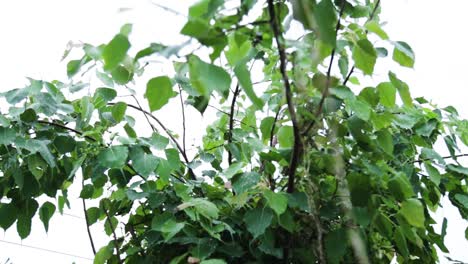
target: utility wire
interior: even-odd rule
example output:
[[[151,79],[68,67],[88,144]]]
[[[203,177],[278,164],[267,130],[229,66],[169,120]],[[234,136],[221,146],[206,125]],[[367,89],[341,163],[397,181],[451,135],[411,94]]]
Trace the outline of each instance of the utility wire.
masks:
[[[25,245],[20,243],[9,241],[4,240],[0,240],[0,242],[2,242],[8,244],[24,247],[38,250],[51,253],[67,256],[93,261],[93,259],[92,258],[80,256],[63,252],[43,248],[29,245]]]

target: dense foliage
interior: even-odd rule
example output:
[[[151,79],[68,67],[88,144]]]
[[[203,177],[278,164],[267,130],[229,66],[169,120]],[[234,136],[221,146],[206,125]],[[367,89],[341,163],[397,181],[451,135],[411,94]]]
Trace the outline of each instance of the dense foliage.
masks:
[[[82,56],[67,63],[68,82],[32,80],[27,87],[8,91],[2,94],[10,106],[8,112],[0,115],[0,198],[0,227],[7,230],[15,223],[19,235],[24,239],[30,234],[32,217],[38,215],[47,231],[51,217],[67,205],[69,186],[79,186],[81,200],[99,200],[99,206],[86,208],[87,225],[102,223],[110,240],[109,245],[94,250],[96,263],[387,263],[395,258],[401,263],[435,263],[439,258],[436,248],[448,254],[444,243],[447,221],[436,231],[431,213],[437,209],[443,196],[447,196],[463,217],[468,218],[467,168],[457,162],[459,142],[468,145],[468,121],[459,119],[453,107],[440,108],[423,98],[412,98],[406,83],[390,71],[385,81],[366,86],[378,60],[392,60],[404,67],[413,67],[414,53],[406,42],[390,40],[379,19],[380,1],[344,0],[241,1],[233,7],[234,1],[201,0],[190,8],[186,24],[180,32],[191,40],[177,47],[154,43],[135,54],[129,54],[131,26],[126,24],[110,42],[97,46],[82,44]],[[158,119],[169,102],[180,103],[185,111],[219,111],[216,120],[209,126],[196,151],[187,151],[184,134],[199,127],[189,127],[178,137]],[[145,87],[137,81],[143,76],[150,56],[171,61],[175,74],[171,76],[151,76]],[[147,129],[154,131],[149,138],[139,135],[135,119],[148,123]],[[432,148],[438,140],[445,143],[451,156],[443,157]],[[132,98],[119,96],[143,92],[147,102],[131,104]],[[102,81],[100,85],[85,83],[85,75],[95,75]],[[39,204],[37,199],[44,196],[57,199]],[[300,37],[286,38],[299,33]]]

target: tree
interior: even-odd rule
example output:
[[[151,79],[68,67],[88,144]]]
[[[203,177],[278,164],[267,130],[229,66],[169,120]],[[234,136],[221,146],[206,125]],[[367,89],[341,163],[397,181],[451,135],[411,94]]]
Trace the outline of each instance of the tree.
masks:
[[[413,67],[414,53],[406,42],[389,40],[379,20],[380,1],[272,1],[243,1],[232,9],[219,0],[203,0],[190,7],[188,20],[180,33],[191,38],[188,42],[174,47],[155,42],[135,54],[129,54],[131,25],[124,25],[111,41],[98,46],[82,44],[82,57],[67,63],[68,82],[31,80],[29,86],[2,94],[10,105],[8,113],[0,115],[0,152],[1,158],[0,195],[9,201],[0,204],[0,227],[7,229],[15,224],[19,235],[24,238],[30,234],[32,217],[38,214],[48,231],[50,218],[68,204],[67,190],[73,184],[80,186],[87,226],[102,222],[110,239],[108,245],[96,250],[88,227],[88,232],[97,263],[388,263],[395,257],[402,263],[434,263],[439,258],[435,247],[448,254],[444,241],[446,220],[440,233],[435,230],[430,212],[436,210],[442,197],[447,196],[463,217],[468,218],[467,168],[459,163],[459,142],[468,146],[468,121],[461,120],[453,107],[440,108],[423,98],[412,98],[407,84],[390,71],[387,81],[364,87],[359,83],[373,74],[376,61],[389,57],[404,67]],[[188,151],[185,142],[186,129],[179,138],[157,118],[171,100],[181,102],[183,111],[219,111],[218,119],[209,126],[195,153]],[[130,84],[140,87],[137,77],[145,74],[145,58],[150,56],[171,60],[175,74],[171,76],[153,76],[146,84],[145,96],[149,111],[135,96]],[[139,136],[131,109],[143,115],[152,133],[150,137]],[[442,138],[451,154],[447,157],[439,155],[432,146]],[[103,84],[95,87],[83,82],[86,74],[96,74]],[[58,201],[39,204],[37,198],[46,195]],[[134,104],[117,97],[130,93],[135,100]],[[86,201],[99,199],[99,206],[86,208]],[[299,39],[285,38],[290,31],[302,33]],[[301,25],[301,29],[291,28],[292,20]],[[251,80],[258,75],[264,79],[260,83]],[[82,175],[82,182],[75,181],[77,173]],[[193,42],[200,43],[200,48],[193,49]]]

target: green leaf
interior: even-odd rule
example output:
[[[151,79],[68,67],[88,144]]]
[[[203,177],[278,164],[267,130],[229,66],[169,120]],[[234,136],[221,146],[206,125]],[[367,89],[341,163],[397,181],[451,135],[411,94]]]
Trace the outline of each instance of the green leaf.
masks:
[[[396,98],[396,88],[389,82],[383,82],[385,83],[380,83],[376,88],[379,94],[380,103],[384,106],[387,107],[391,108],[395,106]]]
[[[399,253],[406,259],[408,258],[410,254],[409,251],[406,239],[404,235],[404,233],[401,227],[397,227],[394,234],[394,239]]]
[[[374,219],[374,224],[380,234],[390,239],[392,238],[392,231],[393,227],[392,222],[386,215],[381,212],[382,213],[378,213]]]
[[[296,228],[296,223],[294,219],[293,213],[288,211],[288,212],[281,214],[278,221],[279,225],[291,233],[293,233]]]
[[[124,118],[127,107],[127,104],[123,102],[119,102],[112,106],[112,111],[111,109],[112,116],[117,123],[120,123],[123,119]]]
[[[55,205],[49,202],[45,202],[41,207],[39,210],[39,216],[44,225],[46,232],[48,232],[49,222],[49,221],[55,212],[56,208]]]
[[[264,193],[264,197],[266,198],[268,206],[275,211],[275,213],[279,216],[285,212],[287,208],[288,203],[288,199],[286,195],[283,193],[276,193],[270,190],[265,190]]]
[[[36,121],[38,117],[37,116],[36,112],[32,109],[29,108],[21,114],[20,113],[20,117],[21,121],[28,123],[30,123]]]
[[[345,229],[341,228],[340,229],[334,230],[326,235],[325,240],[325,247],[327,255],[327,259],[329,263],[336,264],[340,263],[347,250],[347,242],[346,244],[347,239]]]
[[[256,107],[259,110],[263,108],[264,102],[255,94],[251,79],[249,70],[247,69],[247,65],[245,64],[239,64],[234,68],[234,72],[239,81],[240,84],[246,94],[252,102]]]
[[[133,72],[130,71],[126,68],[122,66],[118,66],[114,68],[111,73],[112,78],[117,84],[124,85],[131,81],[133,78]]]
[[[278,142],[281,148],[291,148],[294,144],[294,131],[292,126],[282,126],[278,129],[277,136]]]
[[[158,166],[159,161],[156,157],[151,154],[146,153],[140,148],[135,147],[137,148],[132,148],[130,152],[130,159],[132,160],[132,164],[136,171],[141,175],[145,177],[149,176],[149,175],[155,171],[157,166]]]
[[[222,68],[202,61],[196,56],[192,55],[189,59],[189,69],[190,81],[193,87],[201,94],[205,96],[209,97],[213,91],[217,91],[221,95],[226,96],[229,90],[231,83],[231,79],[228,73]]]
[[[87,214],[88,222],[89,226],[97,222],[101,215],[101,210],[99,208],[95,207],[90,207],[92,208],[88,208],[86,212]]]
[[[18,216],[17,227],[17,232],[21,239],[26,239],[24,238],[28,237],[31,231],[31,217],[20,215]]]
[[[227,262],[221,259],[210,259],[208,260],[204,260],[199,263],[201,264],[227,264]]]
[[[179,169],[181,165],[180,156],[179,157],[179,152],[177,149],[171,148],[169,149],[165,149],[165,154],[167,159],[169,163],[170,168],[174,170]]]
[[[424,165],[426,170],[429,175],[429,179],[437,186],[439,186],[441,179],[441,175],[437,168],[436,168],[427,162],[425,162]]]
[[[230,34],[228,41],[229,49],[225,51],[225,55],[230,65],[235,68],[241,64],[245,66],[248,59],[250,59],[249,53],[252,48],[251,42],[241,34],[235,34]],[[250,79],[250,74],[249,77]]]
[[[414,198],[412,198],[405,201],[401,204],[401,207],[399,212],[407,221],[407,222],[413,226],[420,228],[424,228],[425,227],[424,223],[425,221],[424,210],[423,206],[419,200]]]
[[[27,162],[29,171],[32,173],[37,180],[40,180],[47,169],[47,163],[43,160],[39,154],[34,154],[27,157]]]
[[[232,181],[232,186],[235,192],[239,194],[240,194],[249,190],[254,187],[259,183],[261,176],[259,173],[255,172],[249,172],[245,173],[239,174],[234,177]]]
[[[52,154],[49,147],[48,148],[49,141],[45,140],[30,139],[26,140],[17,138],[15,142],[17,146],[21,148],[26,149],[32,153],[37,153],[37,151],[52,169],[56,166],[55,158]]]
[[[262,120],[260,126],[260,130],[262,134],[262,140],[267,140],[270,138],[272,131],[271,132],[274,122],[275,122],[275,118],[270,116],[271,117],[266,117],[263,119]]]
[[[91,184],[87,184],[85,185],[84,185],[80,193],[80,196],[78,197],[85,199],[89,199],[93,196],[94,190],[94,186]]]
[[[393,43],[395,47],[393,53],[393,60],[397,62],[402,66],[407,67],[413,67],[414,65],[414,61],[415,57],[413,52],[411,48],[406,42],[398,41]]]
[[[117,34],[104,48],[102,55],[104,62],[104,69],[108,71],[113,69],[118,66],[119,63],[123,61],[130,47],[130,43],[127,36],[121,34]]]
[[[117,94],[116,90],[115,89],[102,87],[103,88],[97,88],[94,97],[95,98],[94,101],[98,97],[102,99],[107,103],[107,102],[111,101],[116,98]]]
[[[125,24],[120,28],[120,34],[127,36],[129,36],[132,31],[132,26],[133,28],[132,24],[127,24],[129,23]]]
[[[145,98],[147,98],[151,112],[158,110],[168,103],[170,98],[174,97],[176,94],[172,89],[172,83],[169,77],[165,76],[159,76],[149,80],[146,87]]]
[[[264,234],[265,230],[269,227],[273,219],[274,214],[272,210],[266,207],[262,208],[255,208],[247,211],[244,217],[244,222],[247,226],[247,230],[252,234],[254,239],[258,237],[263,234]]]
[[[365,24],[365,28],[370,32],[372,32],[379,36],[381,39],[386,40],[389,38],[387,34],[376,21],[372,20],[370,21],[369,21]]]
[[[153,133],[150,139],[149,140],[150,145],[155,148],[159,150],[161,150],[165,149],[169,142],[169,139],[157,133]]]
[[[352,98],[354,99],[350,99],[346,100],[346,103],[349,108],[355,113],[357,117],[367,122],[370,118],[372,110],[371,106],[365,101],[360,99],[361,98]]]
[[[94,257],[94,259],[93,264],[105,264],[108,259],[112,257],[113,253],[113,249],[112,248],[108,246],[101,247]]]
[[[80,103],[80,108],[81,106],[80,112],[82,121],[84,124],[88,124],[92,116],[94,109],[94,107],[89,96],[85,96],[81,98]]]
[[[243,163],[235,162],[231,164],[227,169],[223,170],[222,175],[228,179],[230,179],[235,175],[240,172],[244,165]]]
[[[76,73],[78,73],[82,64],[82,61],[80,60],[72,60],[67,63],[67,74],[68,78],[72,78]]]
[[[5,145],[7,145],[11,144],[16,137],[16,132],[13,128],[9,128],[1,127],[0,125],[0,144]]]
[[[468,168],[458,165],[450,164],[446,167],[447,170],[455,173],[464,175],[468,176]]]
[[[388,185],[390,191],[394,197],[401,201],[409,198],[413,196],[414,194],[412,187],[408,179],[404,173],[398,173],[395,175],[389,180]]]
[[[456,194],[454,197],[456,201],[457,201],[466,209],[468,209],[468,195],[464,194]]]
[[[214,203],[202,198],[194,198],[189,201],[182,204],[177,207],[179,210],[183,210],[189,207],[194,207],[197,212],[206,217],[209,219],[217,219],[219,216],[219,210]]]
[[[379,143],[379,147],[386,153],[389,155],[393,156],[393,153],[394,147],[392,134],[389,133],[388,130],[382,130],[377,132],[377,142]]]
[[[352,52],[352,56],[356,67],[362,70],[364,74],[371,75],[373,72],[377,57],[377,53],[372,44],[369,40],[365,39],[360,39],[354,46]]]
[[[76,141],[72,138],[68,136],[58,136],[54,139],[53,144],[59,153],[63,154],[71,152],[75,149],[76,145]]]
[[[170,219],[163,224],[161,228],[161,231],[165,240],[166,241],[170,240],[173,237],[184,228],[185,224],[185,222],[179,222],[179,223],[174,220]]]
[[[331,0],[322,0],[316,7],[314,10],[314,17],[318,26],[318,37],[325,43],[333,47],[337,46],[336,45],[336,28],[337,18],[334,5],[332,4]]]
[[[6,231],[16,220],[17,218],[17,209],[14,205],[10,203],[11,204],[0,203],[0,227]]]
[[[99,154],[97,158],[99,162],[103,167],[110,168],[121,168],[125,165],[128,155],[128,148],[124,146],[112,146],[112,147],[102,150]]]
[[[108,236],[112,234],[115,229],[117,228],[118,222],[117,218],[113,217],[109,217],[111,218],[107,218],[104,223],[104,230],[105,232]]]
[[[411,106],[413,105],[412,98],[410,94],[408,85],[404,82],[397,78],[395,74],[393,72],[389,72],[389,78],[391,82],[397,89],[399,93],[400,97],[403,102],[405,106]]]

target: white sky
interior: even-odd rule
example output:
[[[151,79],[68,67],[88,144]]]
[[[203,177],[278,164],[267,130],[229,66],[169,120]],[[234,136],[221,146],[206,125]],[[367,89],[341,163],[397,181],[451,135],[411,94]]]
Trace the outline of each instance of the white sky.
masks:
[[[142,48],[152,41],[174,44],[180,43],[182,39],[178,34],[183,22],[181,18],[153,6],[149,0],[40,0],[3,1],[0,5],[0,31],[2,35],[0,42],[0,92],[23,86],[27,83],[25,76],[48,80],[57,79],[66,81],[65,66],[59,62],[68,41],[80,41],[96,44],[105,43],[110,40],[123,24],[130,22],[134,24],[131,40],[134,50]],[[381,19],[389,22],[385,28],[391,39],[407,41],[416,53],[415,70],[401,70],[398,66],[391,64],[381,66],[381,70],[390,68],[409,84],[413,95],[422,96],[433,100],[442,106],[451,105],[455,106],[464,118],[468,118],[468,108],[466,104],[468,89],[466,79],[468,67],[468,53],[464,51],[468,44],[468,40],[465,36],[467,27],[466,16],[468,0],[447,0],[443,1],[429,0],[382,0],[383,12]],[[5,233],[0,231],[0,264],[9,257],[14,264],[31,263],[91,263],[90,260],[62,255],[26,247],[33,246],[66,253],[87,258],[92,258],[80,201],[73,201],[72,208],[65,216],[54,215],[50,224],[49,233],[46,234],[39,220],[34,221],[31,235],[22,242],[16,234],[15,226]],[[468,262],[468,244],[464,239],[464,231],[468,223],[460,218],[457,210],[445,206],[438,214],[438,218],[443,215],[449,218],[448,227],[447,246],[451,252],[450,257]],[[185,14],[189,3],[194,1],[176,0],[172,1],[153,0]],[[174,111],[161,111],[160,115],[170,128],[180,132],[180,123],[174,123],[178,118],[166,114]],[[106,241],[106,237],[99,228],[93,227],[98,249]],[[151,70],[157,75],[169,73],[162,67],[155,64]],[[189,118],[191,124],[206,123],[208,118],[202,119],[198,116],[194,116]],[[131,11],[117,12],[120,7],[129,7]],[[134,89],[143,94],[143,83]],[[2,242],[2,240],[25,245],[23,247]],[[79,193],[72,193],[71,197],[77,197]],[[376,82],[382,77],[375,76]]]

